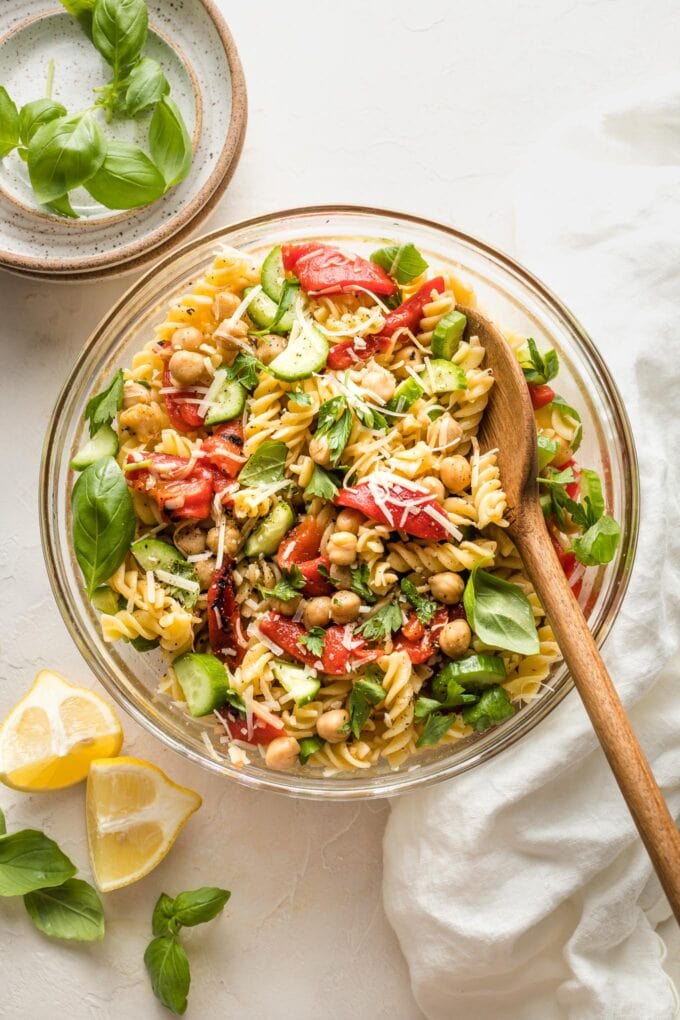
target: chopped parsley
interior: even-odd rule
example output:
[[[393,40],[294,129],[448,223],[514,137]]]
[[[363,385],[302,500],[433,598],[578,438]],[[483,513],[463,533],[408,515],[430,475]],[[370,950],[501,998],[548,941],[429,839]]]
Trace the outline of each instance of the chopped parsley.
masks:
[[[438,744],[450,727],[452,722],[451,717],[445,714],[437,713],[433,713],[428,716],[425,728],[416,743],[416,747],[424,747]]]
[[[324,744],[323,738],[316,736],[306,738],[299,740],[299,746],[300,748],[298,757],[301,764],[304,765],[312,755],[322,748]]]
[[[312,403],[312,399],[311,395],[301,390],[297,389],[288,392],[288,399],[293,401],[300,406],[310,406]]]
[[[317,426],[315,434],[316,438],[326,437],[329,449],[332,466],[337,466],[351,434],[353,420],[345,396],[337,396],[325,402],[319,407]]]
[[[384,700],[386,692],[382,685],[366,676],[355,683],[348,699],[349,723],[343,728],[343,732],[351,731],[355,738],[359,739],[361,731],[368,719],[372,707]]]
[[[381,640],[391,633],[399,630],[403,623],[403,612],[400,606],[395,603],[387,603],[371,616],[358,628],[357,632],[362,634],[366,640],[373,641]]]
[[[329,500],[333,500],[337,494],[342,483],[339,478],[319,465],[315,464],[310,480],[303,492],[305,496],[317,496]]]
[[[301,591],[305,584],[305,578],[297,565],[292,565],[290,570],[283,569],[281,577],[272,589],[268,589],[258,585],[259,590],[263,598],[271,598],[283,601],[289,601],[295,597]]]
[[[299,643],[306,647],[312,654],[321,660],[324,650],[324,643],[326,635],[326,631],[320,627],[313,627],[305,634],[300,637]]]
[[[401,590],[408,601],[415,609],[419,621],[424,624],[430,623],[434,614],[437,609],[437,603],[432,600],[425,597],[419,593],[414,583],[407,578],[403,578],[400,584]]]
[[[359,596],[363,602],[370,605],[377,601],[377,597],[371,589],[369,585],[369,568],[367,564],[363,563],[358,566],[350,568],[351,579],[350,590]]]
[[[227,380],[239,382],[244,388],[250,392],[258,385],[259,379],[259,372],[264,369],[264,365],[253,355],[246,352],[240,351],[236,356],[232,365],[227,368]]]
[[[549,471],[546,477],[539,477],[539,483],[547,487],[548,492],[541,500],[545,513],[554,515],[560,527],[565,530],[567,513],[583,533],[573,541],[571,549],[583,565],[592,566],[610,562],[616,551],[620,536],[620,526],[612,517],[604,513],[605,505],[601,482],[596,472],[585,468],[581,472],[581,498],[579,503],[568,496],[566,486],[576,481],[570,467],[562,471]]]

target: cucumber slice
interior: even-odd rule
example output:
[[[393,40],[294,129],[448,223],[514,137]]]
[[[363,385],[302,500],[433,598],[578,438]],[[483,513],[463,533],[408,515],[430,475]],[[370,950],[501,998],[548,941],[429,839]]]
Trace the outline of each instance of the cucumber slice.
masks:
[[[119,446],[117,434],[109,424],[101,426],[95,434],[71,460],[70,465],[73,470],[80,471],[105,456],[116,456]]]
[[[552,460],[555,455],[558,451],[559,445],[557,441],[551,438],[539,434],[537,441],[538,449],[538,469],[540,473]]]
[[[264,292],[273,302],[278,303],[281,299],[286,278],[283,262],[281,246],[277,245],[272,249],[263,262],[261,273],[261,282]]]
[[[318,372],[325,366],[328,355],[329,345],[324,335],[316,327],[313,323],[309,323],[298,334],[291,337],[285,350],[270,363],[269,370],[275,376],[285,381],[294,381],[310,377],[314,372]]]
[[[198,580],[193,566],[175,546],[154,538],[142,538],[131,544],[130,550],[142,569],[146,571],[164,571],[181,579],[191,582],[195,585],[195,589],[191,591],[181,585],[173,585],[172,581],[160,578],[160,583],[164,585],[169,594],[187,608],[192,608],[196,603],[199,593]]]
[[[192,717],[203,717],[226,704],[229,688],[229,680],[224,664],[213,655],[188,652],[175,659],[172,665]]]
[[[386,404],[384,410],[399,413],[404,413],[425,391],[424,386],[419,383],[415,378],[409,377],[398,385],[393,396]]]
[[[248,393],[241,384],[235,381],[226,379],[214,399],[213,404],[205,418],[205,425],[211,425],[228,421],[239,416],[243,411]]]
[[[272,661],[270,665],[273,674],[287,692],[292,695],[296,705],[301,706],[305,705],[312,701],[320,689],[320,681],[313,676],[303,667],[280,661]]]
[[[121,607],[121,602],[124,607],[125,601],[112,589],[107,585],[103,585],[95,589],[91,599],[92,603],[97,610],[108,615],[113,615],[118,612]]]
[[[435,357],[450,360],[456,352],[464,334],[467,323],[466,315],[454,310],[441,318],[434,330],[431,343],[432,351]]]
[[[451,392],[467,388],[467,379],[463,369],[449,361],[444,359],[431,359],[420,376],[425,391],[431,395]]]
[[[506,671],[504,663],[501,657],[484,653],[470,655],[463,659],[451,661],[437,674],[432,683],[432,689],[435,696],[441,700],[446,699],[449,681],[455,681],[465,689],[469,687],[482,688],[492,685],[497,684],[506,677]]]
[[[474,726],[475,730],[481,733],[514,714],[516,710],[505,690],[499,686],[493,686],[484,691],[478,703],[463,711],[463,720],[466,724]]]
[[[244,551],[246,556],[251,557],[270,555],[276,551],[283,537],[293,525],[295,520],[295,515],[289,504],[285,502],[280,502],[274,508],[264,519],[261,523],[250,535],[245,544]]]
[[[247,314],[259,329],[270,329],[277,312],[277,303],[271,300],[264,291],[260,291],[247,307]],[[272,332],[282,334],[290,332],[294,321],[293,309],[289,309],[284,314],[279,323],[271,329]],[[243,295],[245,296],[254,288],[246,288]]]

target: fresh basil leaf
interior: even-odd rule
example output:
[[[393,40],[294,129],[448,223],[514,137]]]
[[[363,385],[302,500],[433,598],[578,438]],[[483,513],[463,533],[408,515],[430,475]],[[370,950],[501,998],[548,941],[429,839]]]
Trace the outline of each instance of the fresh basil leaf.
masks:
[[[324,746],[324,741],[318,736],[304,738],[299,741],[300,748],[298,757],[301,764],[306,764],[310,757]]]
[[[97,0],[61,0],[63,7],[76,18],[87,35],[91,40],[92,36],[92,23],[94,8]]]
[[[563,487],[574,482],[575,478],[571,466],[561,471],[551,469],[546,476],[542,476],[538,478],[538,483],[548,486],[554,486]]]
[[[595,523],[603,516],[605,508],[605,504],[601,481],[598,474],[594,470],[583,468],[580,473],[580,484],[581,502],[588,507],[588,517],[591,525]]]
[[[4,812],[0,808],[0,837],[5,835],[7,830],[6,829],[6,824]]]
[[[239,484],[252,486],[268,484],[283,480],[285,463],[288,451],[285,443],[266,439],[250,457],[238,475]]]
[[[587,566],[591,566],[609,563],[614,557],[620,538],[620,526],[610,515],[603,515],[582,535],[573,542],[572,548],[578,560]]]
[[[162,892],[155,905],[152,917],[152,931],[155,936],[172,935],[176,934],[179,929],[179,923],[175,920],[174,899]]]
[[[60,215],[73,219],[77,219],[80,217],[73,209],[69,199],[68,195],[64,195],[52,202],[46,203],[46,208]]]
[[[312,474],[309,482],[304,490],[304,495],[308,497],[315,496],[329,500],[333,500],[337,494],[341,485],[340,480],[330,472],[315,463]]]
[[[140,55],[146,41],[148,28],[148,10],[145,0],[96,0],[92,25],[92,41],[99,52],[114,70],[114,78],[119,77],[121,71],[135,63]]]
[[[432,692],[439,701],[439,707],[454,708],[462,705],[475,703],[478,699],[477,695],[468,693],[458,680],[451,676],[450,667],[454,664],[450,663],[437,674],[432,683]],[[503,675],[505,672],[504,665],[502,659],[498,659]]]
[[[149,144],[153,160],[165,179],[167,188],[174,186],[186,177],[192,164],[192,143],[179,108],[169,96],[164,96],[155,108],[149,130]]]
[[[374,251],[370,257],[371,261],[378,265],[382,268],[400,284],[404,284],[419,276],[428,268],[428,264],[415,246],[411,242],[397,246],[390,246]]]
[[[212,887],[204,887],[194,890],[181,893],[174,899],[174,916],[182,927],[192,927],[209,921],[220,915],[231,894],[228,890]]]
[[[463,715],[463,721],[467,724],[473,726],[477,732],[484,732],[492,726],[515,714],[515,708],[512,704],[505,690],[499,686],[493,686],[484,691],[477,704],[464,710]]]
[[[250,392],[256,388],[259,382],[259,373],[264,367],[262,364],[255,356],[240,350],[233,362],[227,369],[227,374],[226,378],[231,381],[239,382],[244,388]]]
[[[143,57],[133,68],[129,76],[127,90],[125,96],[125,111],[129,117],[133,117],[146,110],[160,101],[170,90],[169,84],[158,62],[148,57]]]
[[[464,594],[464,604],[466,615],[472,629],[483,642],[489,646],[528,655],[537,653],[540,647],[532,607],[521,588],[475,566],[468,580]]]
[[[321,659],[324,652],[324,643],[326,635],[326,631],[320,627],[313,627],[305,634],[300,637],[299,643],[308,648],[311,653]]]
[[[123,561],[135,534],[136,518],[132,499],[122,471],[113,457],[104,457],[89,466],[79,475],[72,492],[72,530],[75,554],[86,581],[87,594],[90,598],[97,586],[108,580]]]
[[[578,424],[573,437],[570,443],[570,447],[573,454],[579,449],[582,439],[582,424],[581,417],[578,411],[567,403],[559,394],[556,394],[551,403],[552,405],[557,407],[561,414],[566,415],[575,420]]]
[[[37,929],[49,937],[69,940],[90,942],[101,940],[105,933],[105,920],[101,901],[95,889],[88,883],[82,880],[72,878],[55,888],[42,888],[26,894],[24,898],[25,907]]]
[[[334,467],[338,465],[352,430],[353,421],[344,396],[337,396],[325,402],[320,406],[315,437],[320,438],[325,436],[327,439],[331,463]]]
[[[387,603],[365,621],[356,631],[362,634],[367,641],[380,640],[390,633],[398,631],[403,623],[403,611],[396,603]]]
[[[32,187],[38,202],[45,204],[55,201],[71,190],[85,183],[96,173],[104,160],[106,149],[106,142],[94,118],[89,113],[54,119],[37,129],[28,146],[28,169]]]
[[[299,292],[300,286],[298,281],[285,280],[282,291],[276,310],[274,317],[266,327],[259,330],[251,330],[250,334],[254,336],[262,336],[268,333],[276,331],[284,316],[293,304]]]
[[[350,573],[351,577],[350,590],[359,596],[364,603],[371,605],[377,601],[377,595],[370,589],[369,580],[370,573],[368,564],[362,563],[356,567],[350,567]]]
[[[428,716],[425,728],[416,743],[416,747],[424,747],[437,745],[444,736],[452,724],[452,720],[450,716],[443,714],[433,713]]]
[[[19,114],[15,104],[4,87],[0,85],[0,159],[4,158],[17,146],[20,137]]]
[[[414,710],[414,719],[421,722],[434,712],[440,712],[442,708],[442,701],[422,696],[416,699]]]
[[[37,830],[27,829],[0,837],[0,897],[24,895],[38,889],[59,886],[76,874],[76,868],[55,842]]]
[[[429,624],[437,609],[437,603],[425,597],[418,592],[415,584],[406,577],[401,580],[400,587],[402,592],[406,598],[415,609],[418,620],[424,624]]]
[[[19,112],[19,131],[21,140],[28,146],[36,131],[44,125],[58,118],[67,116],[67,110],[62,104],[47,98],[41,98],[24,105]]]
[[[119,369],[114,376],[109,386],[89,400],[85,410],[85,417],[89,424],[90,437],[94,436],[97,431],[104,425],[110,425],[122,406],[124,389],[123,371]]]
[[[109,142],[104,160],[95,174],[87,181],[85,186],[90,195],[108,209],[131,209],[151,203],[161,197],[165,191],[165,181],[161,173],[141,149],[130,144],[113,140]]]
[[[300,569],[297,565],[292,565],[290,570],[283,569],[281,577],[272,589],[267,589],[262,586],[258,586],[263,598],[272,598],[284,601],[289,601],[295,597],[304,588],[306,581]]]
[[[148,946],[144,956],[144,961],[150,977],[153,993],[162,1004],[176,1015],[183,1015],[187,1008],[187,998],[190,987],[190,973],[189,962],[185,952],[172,935],[156,937]]]

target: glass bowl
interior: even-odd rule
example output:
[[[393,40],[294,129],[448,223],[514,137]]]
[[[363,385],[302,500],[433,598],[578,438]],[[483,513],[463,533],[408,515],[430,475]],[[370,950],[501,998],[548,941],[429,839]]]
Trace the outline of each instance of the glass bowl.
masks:
[[[98,616],[86,596],[70,539],[70,492],[74,481],[68,462],[83,440],[83,411],[88,400],[150,337],[166,306],[207,268],[220,242],[263,254],[281,240],[309,238],[346,243],[351,249],[367,252],[387,241],[413,242],[434,262],[449,262],[475,289],[481,308],[503,328],[533,336],[540,347],[555,347],[561,360],[560,393],[582,413],[585,439],[579,459],[601,474],[609,509],[621,523],[623,540],[612,564],[588,571],[580,600],[599,645],[612,627],[631,575],[638,529],[638,477],[635,450],[629,424],[618,390],[593,343],[575,318],[540,281],[510,258],[471,236],[417,217],[353,206],[303,208],[270,214],[217,230],[183,245],[154,266],[126,292],[88,341],[57,401],[46,436],[40,486],[42,540],[49,576],[59,609],[76,644],[103,686],[134,718],[177,752],[226,778],[231,778],[248,786],[306,798],[343,799],[390,796],[450,778],[492,758],[531,730],[571,691],[572,683],[565,665],[557,664],[543,693],[501,725],[487,732],[418,755],[394,772],[387,766],[331,776],[302,771],[272,772],[256,761],[238,770],[226,758],[212,754],[205,741],[206,723],[191,719],[156,690],[163,668],[158,652],[139,654],[127,644],[106,645],[101,637]]]

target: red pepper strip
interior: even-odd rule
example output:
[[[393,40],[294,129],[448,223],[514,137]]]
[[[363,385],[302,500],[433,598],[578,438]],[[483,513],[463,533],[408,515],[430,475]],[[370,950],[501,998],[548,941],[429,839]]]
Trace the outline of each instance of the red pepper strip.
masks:
[[[283,722],[279,728],[256,716],[253,717],[253,725],[252,732],[249,737],[246,719],[239,715],[232,709],[218,711],[218,717],[223,723],[225,730],[231,739],[241,740],[253,744],[266,745],[285,733]]]
[[[283,264],[286,271],[294,271],[300,282],[301,288],[308,293],[323,294],[350,293],[364,288],[376,294],[388,296],[396,293],[397,285],[381,267],[357,255],[348,255],[331,246],[307,243],[300,245],[282,245]]]
[[[443,510],[428,491],[402,486],[395,477],[384,499],[384,508],[377,503],[369,487],[370,482],[361,482],[357,486],[340,490],[334,502],[338,505],[356,509],[373,520],[415,537],[438,541],[446,539],[449,533],[443,524],[426,512],[426,508],[432,508],[442,520],[446,519]],[[394,499],[411,502],[406,515],[403,506],[393,503]]]
[[[167,413],[173,428],[183,432],[194,430],[203,426],[204,422],[204,416],[198,413],[198,404],[188,403],[186,398],[199,399],[199,395],[194,390],[182,390],[182,395],[165,393],[163,397]],[[176,387],[171,375],[168,363],[165,363],[163,375],[163,387]]]
[[[565,491],[569,498],[575,501],[580,497],[580,471],[575,460],[573,458],[561,465],[560,471],[571,468],[575,478],[574,482],[570,483],[565,486]]]
[[[583,577],[579,577],[571,587],[571,589],[576,599],[580,597],[582,589],[583,583]]]
[[[245,654],[247,643],[243,635],[240,611],[236,602],[231,560],[216,571],[208,590],[207,600],[208,604],[207,611],[210,646],[215,654],[229,665],[239,665]]]
[[[333,675],[343,675],[348,671],[350,660],[357,660],[364,663],[380,657],[383,653],[383,649],[368,649],[364,640],[353,636],[351,649],[346,648],[343,642],[345,630],[343,626],[331,626],[326,631],[323,655],[320,659],[299,641],[308,632],[302,624],[273,612],[262,615],[259,621],[259,627],[262,633],[293,658],[307,665],[318,668],[319,661],[321,661],[321,672]]]
[[[143,458],[152,462],[151,468],[144,468],[125,472],[128,486],[138,491],[148,494],[154,499],[170,520],[174,521],[188,518],[202,520],[209,516],[214,489],[214,476],[210,468],[197,461],[191,471],[184,477],[172,479],[172,473],[182,471],[190,462],[188,458],[184,458],[154,453]],[[129,453],[126,463],[131,464],[140,458]],[[181,501],[181,505],[173,506],[172,503]]]
[[[384,353],[391,348],[393,334],[402,328],[416,331],[423,314],[424,306],[430,302],[432,292],[442,293],[445,288],[445,280],[441,277],[436,277],[425,284],[409,299],[396,309],[387,315],[380,334],[368,336],[362,339],[363,346],[355,347],[355,339],[345,340],[331,348],[327,361],[328,367],[335,370],[350,368],[359,361],[364,361],[378,353]]]
[[[555,397],[555,392],[549,385],[537,385],[529,383],[528,385],[531,401],[534,409],[537,410],[551,403]]]
[[[277,558],[278,565],[283,569],[289,569],[293,564],[299,568],[305,579],[304,594],[310,596],[327,595],[333,590],[331,584],[319,571],[319,567],[323,566],[328,570],[330,563],[327,557],[319,555],[319,549],[324,530],[314,518],[306,517],[284,537],[279,547]]]
[[[553,533],[550,532],[551,541],[561,566],[567,579],[571,578],[576,568],[577,562],[575,553],[565,550]]]
[[[438,634],[451,617],[449,608],[442,608],[435,613],[431,625],[426,628],[418,621],[415,614],[410,614],[399,635],[395,638],[393,648],[398,651],[406,651],[413,664],[420,664],[426,662],[435,650]],[[421,631],[420,637],[415,637],[417,630],[415,624],[419,624]],[[449,607],[454,610],[457,607]]]
[[[202,449],[207,455],[207,460],[229,478],[234,479],[242,468],[245,462],[243,458],[244,438],[243,424],[240,418],[220,426],[202,445]]]

